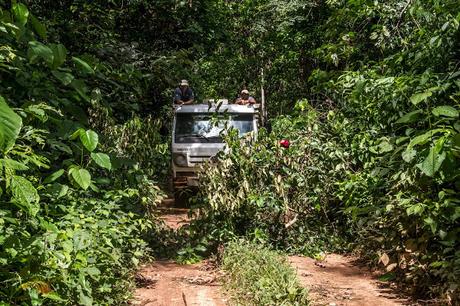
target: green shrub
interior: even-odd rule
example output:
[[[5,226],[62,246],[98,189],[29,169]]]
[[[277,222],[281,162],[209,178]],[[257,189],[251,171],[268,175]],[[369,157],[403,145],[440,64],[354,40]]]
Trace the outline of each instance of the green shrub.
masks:
[[[37,218],[31,218],[13,209],[4,208],[0,209],[0,237],[2,244],[0,251],[0,277],[2,284],[0,291],[0,300],[15,304],[19,301],[28,301],[33,305],[49,304],[47,305],[114,305],[131,297],[133,271],[140,261],[148,256],[146,243],[142,240],[143,236],[154,224],[133,213],[124,211],[129,202],[138,201],[135,190],[108,192],[102,197],[94,199],[87,198],[79,192],[73,191],[71,195],[54,202],[46,204],[47,213],[40,214]]]
[[[49,43],[44,25],[21,3],[6,5],[0,0],[0,70],[1,74],[0,91],[0,302],[15,305],[115,305],[126,301],[130,296],[133,285],[132,272],[141,259],[148,257],[148,248],[143,238],[155,225],[144,215],[145,209],[144,203],[157,203],[163,195],[154,182],[154,174],[138,167],[135,159],[145,152],[137,152],[130,163],[107,136],[90,128],[88,109],[100,107],[103,99],[99,88],[91,88],[87,85],[95,74],[102,83],[112,83],[105,75],[95,71],[93,65],[70,53],[62,44]],[[145,127],[140,123],[129,129],[133,132]],[[154,150],[161,151],[160,144]]]
[[[239,240],[230,243],[226,246],[223,257],[222,267],[225,272],[224,283],[225,288],[229,290],[235,302],[241,305],[262,305],[266,306],[271,305],[283,306],[293,305],[308,305],[307,289],[301,287],[297,278],[296,273],[285,258],[273,251],[262,245]]]
[[[293,23],[282,23],[286,37],[297,38],[303,45],[299,47],[287,38],[283,42],[291,45],[290,51],[267,56],[268,88],[277,82],[288,83],[276,87],[274,96],[299,83],[293,71],[290,76],[273,75],[279,57],[287,65],[299,60],[298,71],[307,73],[303,96],[309,99],[289,101],[289,115],[273,118],[273,134],[260,133],[255,145],[230,138],[228,155],[219,157],[215,165],[209,165],[202,176],[205,211],[212,220],[229,219],[231,229],[238,234],[257,237],[283,249],[310,254],[321,248],[334,248],[342,237],[349,242],[374,264],[388,270],[387,278],[404,280],[416,296],[440,296],[458,304],[460,271],[460,208],[460,135],[460,73],[458,67],[459,26],[458,1],[390,1],[328,1],[311,8],[312,19],[304,20],[297,6],[309,7],[307,2],[295,1],[284,10],[297,17]],[[262,16],[284,2],[274,0],[266,7],[247,5]],[[284,101],[268,99],[271,110],[283,108]],[[276,142],[284,138],[291,140],[290,149],[281,148]],[[263,49],[264,36],[254,35],[257,48]],[[270,26],[263,23],[255,23],[258,29]]]

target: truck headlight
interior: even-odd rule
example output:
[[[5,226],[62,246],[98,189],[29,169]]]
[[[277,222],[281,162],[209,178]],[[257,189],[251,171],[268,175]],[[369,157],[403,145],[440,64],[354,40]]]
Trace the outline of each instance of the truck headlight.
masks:
[[[187,161],[186,157],[182,154],[179,154],[175,153],[174,155],[173,153],[173,157],[174,163],[178,166],[187,166]]]

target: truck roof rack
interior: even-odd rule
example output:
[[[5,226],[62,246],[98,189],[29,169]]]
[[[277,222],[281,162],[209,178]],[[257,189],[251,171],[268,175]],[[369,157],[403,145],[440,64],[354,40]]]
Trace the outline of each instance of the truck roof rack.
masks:
[[[211,108],[209,104],[194,104],[190,105],[184,105],[176,107],[176,113],[206,113],[210,112],[211,113],[216,112],[243,113],[258,113],[260,108],[260,104],[248,105],[226,104],[219,105],[218,109],[216,104],[211,104]]]

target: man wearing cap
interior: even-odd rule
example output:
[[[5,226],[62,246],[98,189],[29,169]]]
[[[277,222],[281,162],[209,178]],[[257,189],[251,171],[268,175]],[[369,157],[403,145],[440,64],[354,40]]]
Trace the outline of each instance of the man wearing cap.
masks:
[[[243,91],[242,89],[240,96],[235,102],[237,104],[243,105],[252,104],[256,104],[256,100],[251,96],[249,95],[249,91],[245,89]]]
[[[192,90],[189,86],[189,84],[187,80],[181,80],[179,87],[176,88],[174,94],[174,104],[179,105],[185,105],[192,104],[194,101],[194,94]]]

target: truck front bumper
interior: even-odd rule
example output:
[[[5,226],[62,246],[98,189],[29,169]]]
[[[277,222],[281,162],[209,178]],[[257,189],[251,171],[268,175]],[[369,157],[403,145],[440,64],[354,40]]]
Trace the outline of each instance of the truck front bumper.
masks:
[[[182,173],[178,172],[177,171],[176,176],[173,180],[174,188],[177,189],[191,187],[197,187],[198,185],[198,178],[194,172],[193,175],[183,175]]]

